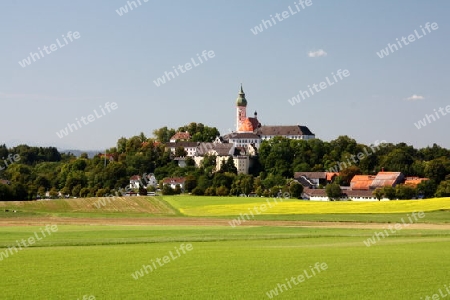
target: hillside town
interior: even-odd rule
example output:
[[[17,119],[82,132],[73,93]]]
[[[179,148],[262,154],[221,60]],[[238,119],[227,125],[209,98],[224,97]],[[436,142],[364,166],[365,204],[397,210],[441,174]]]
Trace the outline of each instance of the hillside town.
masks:
[[[171,158],[182,168],[187,167],[189,160],[197,168],[201,168],[205,157],[215,157],[215,167],[211,170],[218,173],[222,166],[228,162],[233,164],[237,173],[247,175],[255,164],[259,163],[259,151],[262,142],[278,138],[308,141],[316,137],[306,125],[262,125],[255,110],[253,117],[247,117],[247,102],[242,84],[236,101],[236,130],[223,136],[217,136],[213,142],[193,142],[189,132],[176,132],[165,145],[167,151],[171,152]],[[415,199],[424,197],[424,192],[417,189],[420,184],[425,185],[429,179],[416,176],[407,176],[401,172],[381,170],[373,175],[363,175],[355,172],[348,185],[339,184],[335,179],[339,179],[340,169],[346,168],[352,165],[350,158],[347,163],[340,163],[324,172],[295,172],[290,180],[290,185],[297,183],[301,185],[301,193],[296,195],[299,199],[317,201],[378,201],[402,198]],[[186,192],[186,177],[168,177],[161,181],[161,188],[169,187],[178,193]],[[130,178],[130,187],[135,188],[151,186],[152,191],[159,186],[153,174],[150,181],[144,179],[144,183],[139,175],[135,175]],[[240,196],[262,196],[262,192],[257,194],[255,189],[246,194],[241,192]],[[324,188],[330,184],[338,185],[337,191],[333,193]],[[372,146],[371,149],[374,153],[381,146]],[[373,155],[364,147],[366,157]],[[135,192],[129,192],[125,195],[139,194]],[[362,153],[358,153],[358,158],[362,160]],[[395,192],[396,185],[400,192]]]
[[[23,145],[8,149],[5,145],[0,147],[0,157],[9,157],[0,178],[0,198],[5,200],[26,199],[31,200],[63,198],[185,194],[216,196],[238,196],[269,197],[289,193],[292,198],[314,201],[375,201],[401,199],[417,199],[450,195],[450,151],[437,145],[417,150],[403,143],[393,145],[383,140],[370,145],[363,145],[344,135],[329,142],[322,141],[305,125],[266,125],[259,119],[256,110],[250,118],[247,113],[248,102],[241,84],[236,101],[235,130],[223,135],[214,127],[209,127],[199,123],[191,123],[176,130],[165,127],[153,131],[154,138],[147,138],[144,133],[130,138],[120,138],[115,146],[90,158],[84,153],[77,157],[70,153],[60,153],[54,148],[31,147]]]

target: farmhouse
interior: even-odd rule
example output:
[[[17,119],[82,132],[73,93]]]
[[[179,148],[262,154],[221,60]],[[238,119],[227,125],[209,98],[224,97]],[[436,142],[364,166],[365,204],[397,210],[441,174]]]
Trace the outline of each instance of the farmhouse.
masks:
[[[184,190],[185,178],[183,177],[170,177],[172,178],[167,178],[163,180],[163,187],[164,185],[168,185],[173,189],[175,189],[178,184],[182,190]]]
[[[333,181],[335,177],[339,175],[339,173],[335,172],[295,172],[294,175],[294,179],[296,180],[306,188],[319,188],[319,184],[324,186],[329,183]]]
[[[374,195],[372,190],[357,190],[343,189],[341,197],[337,200],[341,201],[345,201],[349,200],[356,201],[378,201]],[[304,198],[308,199],[312,201],[330,201],[330,200],[326,193],[325,189],[310,189],[308,188],[303,191]],[[388,200],[387,198],[383,198],[382,201]]]
[[[400,172],[389,172],[381,171],[374,175],[355,175],[352,179],[349,187],[341,187],[342,194],[339,200],[366,201],[375,201],[379,200],[374,195],[375,188],[394,187],[399,184],[406,184],[416,186],[428,178],[408,177],[407,178]],[[325,173],[326,172],[296,172],[294,178],[302,184],[305,188],[304,193],[304,197],[310,200],[321,201],[330,201],[324,189],[317,189],[318,184],[329,183],[327,176],[321,173]],[[388,200],[386,197],[380,200]]]

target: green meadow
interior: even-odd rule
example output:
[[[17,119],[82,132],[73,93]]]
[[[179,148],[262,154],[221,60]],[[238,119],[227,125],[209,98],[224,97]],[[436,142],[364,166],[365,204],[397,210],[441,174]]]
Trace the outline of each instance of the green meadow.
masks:
[[[312,277],[279,294],[278,299],[415,299],[433,293],[449,282],[448,273],[450,266],[450,235],[449,231],[423,230],[406,230],[395,236],[384,239],[369,247],[362,242],[374,234],[375,230],[351,229],[323,229],[292,227],[243,227],[237,228],[172,226],[61,226],[57,232],[28,248],[21,250],[0,261],[0,271],[4,274],[2,282],[2,299],[78,299],[85,295],[93,295],[98,299],[269,299],[267,292],[286,282],[286,278],[296,277],[306,271]],[[183,244],[192,244],[192,250],[136,279],[131,276],[142,267],[178,248]],[[14,241],[32,236],[40,227],[8,227],[0,229],[0,243],[2,252]],[[327,269],[313,276],[309,268],[318,262],[327,264]]]
[[[449,270],[450,266],[450,231],[445,229],[404,229],[378,240],[369,247],[365,242],[405,215],[393,209],[392,219],[387,220],[389,213],[337,213],[330,211],[330,216],[341,216],[341,222],[363,220],[363,216],[372,215],[370,222],[387,222],[383,228],[327,228],[271,225],[272,220],[303,220],[303,216],[317,216],[326,214],[312,214],[260,215],[267,221],[264,226],[218,226],[200,225],[192,226],[170,225],[121,225],[121,218],[134,215],[140,219],[164,216],[174,219],[192,218],[182,209],[195,206],[200,209],[211,204],[200,197],[166,197],[162,199],[148,198],[150,212],[141,212],[146,206],[142,196],[138,209],[129,210],[125,200],[123,209],[116,203],[117,215],[91,207],[92,203],[83,202],[83,209],[76,205],[78,211],[70,212],[66,204],[39,204],[39,208],[27,209],[28,203],[1,203],[9,209],[21,207],[17,213],[0,213],[2,221],[47,217],[48,225],[54,216],[80,218],[103,216],[107,220],[116,220],[118,225],[58,225],[58,231],[17,252],[9,248],[41,231],[44,226],[0,226],[0,271],[2,275],[2,289],[0,299],[82,299],[91,295],[98,299],[419,299],[431,296],[450,284]],[[238,200],[253,204],[254,199],[227,198],[216,198],[218,205],[230,204],[229,217],[217,216],[224,220],[239,215],[232,212]],[[444,226],[448,212],[444,209],[425,213],[429,223],[439,223]],[[316,263],[326,264],[327,268],[318,272],[314,267]],[[183,253],[180,249],[189,245],[192,249]],[[210,219],[216,216],[203,217]]]

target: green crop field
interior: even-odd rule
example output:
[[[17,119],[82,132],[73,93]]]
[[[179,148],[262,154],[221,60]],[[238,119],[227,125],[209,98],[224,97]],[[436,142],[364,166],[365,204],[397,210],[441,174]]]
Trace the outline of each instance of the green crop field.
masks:
[[[268,210],[254,218],[263,221],[263,225],[229,226],[228,222],[250,208],[265,203],[268,199],[259,198],[170,196],[172,197],[138,197],[116,200],[98,208],[93,204],[99,199],[72,199],[31,202],[0,202],[0,270],[2,278],[0,299],[84,299],[156,299],[422,299],[445,290],[450,283],[448,272],[450,268],[450,227],[447,223],[449,198],[406,202],[400,201],[367,203],[345,202],[320,203],[285,199],[276,205],[287,205],[278,209],[286,212],[274,214]],[[390,231],[389,227],[413,211],[425,211],[424,226]],[[295,221],[328,221],[334,218],[346,226],[331,227],[304,227]],[[160,218],[171,221],[166,225],[140,225],[141,220]],[[185,220],[205,220],[205,224],[191,225],[177,224]],[[74,226],[53,223],[61,216],[66,220],[74,220]],[[347,221],[363,221],[368,222],[385,222],[385,224],[366,224],[354,226]],[[44,235],[47,225],[57,225],[57,231]],[[301,208],[302,212],[289,211],[290,207]],[[288,220],[295,223],[281,224],[279,220]],[[135,223],[124,225],[131,219],[136,219]],[[28,245],[19,248],[21,241]],[[90,219],[98,221],[90,225]],[[404,203],[404,211],[399,208]]]
[[[450,266],[450,232],[435,230],[409,230],[395,236],[380,240],[377,244],[368,247],[362,242],[374,234],[374,230],[259,227],[225,228],[221,227],[111,226],[59,226],[58,231],[28,248],[21,250],[0,261],[0,271],[4,274],[2,282],[2,299],[81,299],[83,295],[93,295],[98,299],[269,299],[267,292],[286,282],[286,278],[296,277],[306,272],[311,276],[282,292],[278,299],[412,299],[431,294],[449,282],[448,273]],[[0,250],[4,251],[17,240],[25,239],[40,231],[39,227],[5,227],[0,229]],[[131,275],[145,266],[179,248],[183,245],[192,244],[191,250],[136,279]],[[325,263],[327,268],[314,276],[310,268],[317,263]]]

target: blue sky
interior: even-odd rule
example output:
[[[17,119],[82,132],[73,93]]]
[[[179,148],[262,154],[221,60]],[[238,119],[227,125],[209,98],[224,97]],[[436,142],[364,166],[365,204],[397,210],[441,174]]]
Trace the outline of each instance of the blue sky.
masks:
[[[114,146],[121,136],[130,137],[144,131],[149,137],[154,129],[166,126],[175,128],[191,122],[199,122],[216,127],[224,134],[235,127],[235,100],[242,81],[248,102],[248,115],[256,110],[263,125],[306,125],[321,139],[329,141],[341,135],[348,135],[360,142],[369,144],[381,139],[395,143],[402,141],[420,148],[435,143],[450,148],[450,116],[442,115],[419,130],[414,124],[436,110],[450,105],[449,62],[446,58],[450,47],[448,15],[450,11],[450,1],[406,1],[312,0],[312,5],[255,35],[250,29],[273,16],[294,7],[294,1],[243,1],[239,0],[215,1],[147,1],[120,17],[116,10],[127,5],[127,1],[26,1],[2,3],[0,62],[0,124],[2,128],[0,142],[10,146],[21,143],[88,150]],[[175,66],[188,63],[204,50],[214,51],[215,57],[158,87],[152,82]],[[309,85],[318,84],[339,70],[349,70],[350,76],[293,106],[288,101]],[[78,118],[86,117],[107,102],[117,102],[117,108],[62,138],[55,134]],[[437,29],[381,59],[376,53],[402,37],[421,30],[427,22],[439,24]],[[70,31],[79,32],[80,38],[22,68],[18,63],[40,48],[54,44]],[[321,50],[327,54],[311,58],[307,53]]]

